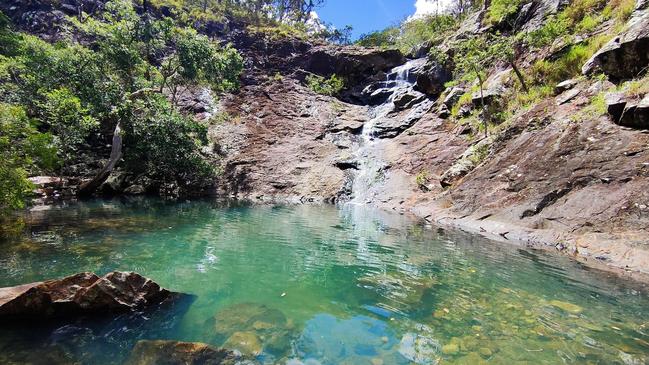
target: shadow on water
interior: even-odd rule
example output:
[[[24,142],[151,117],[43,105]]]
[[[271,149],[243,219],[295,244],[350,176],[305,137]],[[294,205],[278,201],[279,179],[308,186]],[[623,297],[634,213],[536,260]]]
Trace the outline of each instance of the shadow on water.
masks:
[[[0,363],[49,364],[68,364],[72,363],[95,364],[119,364],[124,361],[137,341],[145,339],[160,339],[173,338],[178,330],[180,322],[196,298],[192,295],[181,294],[170,298],[159,305],[146,310],[104,317],[98,316],[69,319],[57,319],[36,321],[18,320],[3,323],[0,327]]]

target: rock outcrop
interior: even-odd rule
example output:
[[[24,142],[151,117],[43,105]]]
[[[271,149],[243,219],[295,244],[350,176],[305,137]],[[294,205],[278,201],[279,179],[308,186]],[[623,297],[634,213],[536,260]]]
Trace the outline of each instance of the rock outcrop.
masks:
[[[619,125],[633,128],[644,129],[649,129],[649,94],[645,95],[642,99],[634,99],[626,97],[623,93],[612,93],[606,95],[605,99],[607,106],[607,110],[613,121]]]
[[[637,77],[646,72],[649,65],[649,10],[646,9],[647,4],[643,1],[639,1],[640,6],[635,12],[628,24],[626,30],[617,36],[605,45],[588,60],[582,69],[582,73],[586,75],[590,75],[598,72],[602,72],[615,80],[622,80]]]
[[[133,272],[113,272],[101,277],[91,273],[81,273],[57,280],[33,283],[19,286],[0,289],[0,318],[13,320],[23,318],[31,320],[62,317],[89,315],[105,315],[109,313],[126,312],[158,304],[176,294],[161,287],[153,281]]]
[[[240,357],[232,351],[223,349],[216,349],[204,343],[197,343],[157,340],[153,341],[149,340],[142,340],[136,344],[125,364],[126,365],[156,365],[160,364],[175,365],[226,365],[245,364]]]

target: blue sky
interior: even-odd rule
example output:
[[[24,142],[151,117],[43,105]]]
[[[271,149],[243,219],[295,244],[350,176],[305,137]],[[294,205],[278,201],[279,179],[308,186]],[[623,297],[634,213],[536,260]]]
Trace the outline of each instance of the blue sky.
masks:
[[[325,6],[316,10],[320,18],[327,23],[332,23],[336,28],[341,29],[348,24],[354,26],[353,37],[354,39],[358,38],[361,34],[379,30],[398,23],[415,12],[414,0],[326,0]]]
[[[320,18],[327,23],[332,23],[336,28],[341,29],[346,25],[351,25],[354,27],[353,38],[356,39],[362,34],[383,29],[389,26],[397,24],[406,18],[415,14],[421,15],[432,11],[436,7],[433,0],[327,0],[324,6],[315,10]],[[446,0],[440,0],[442,4]]]

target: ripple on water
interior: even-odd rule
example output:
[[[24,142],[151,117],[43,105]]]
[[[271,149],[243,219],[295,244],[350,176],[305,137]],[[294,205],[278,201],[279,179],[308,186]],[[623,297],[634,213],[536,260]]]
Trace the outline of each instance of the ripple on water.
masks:
[[[526,363],[649,364],[649,301],[644,289],[581,267],[565,258],[494,243],[468,234],[430,229],[404,216],[350,206],[340,209],[324,206],[255,206],[206,202],[173,203],[150,199],[138,200],[91,201],[36,211],[25,217],[25,226],[0,242],[0,287],[64,276],[78,271],[134,270],[152,278],[167,288],[196,295],[192,302],[144,317],[121,318],[105,323],[68,323],[28,333],[18,329],[0,328],[0,362],[27,362],[36,357],[100,364],[120,364],[139,338],[201,341],[216,346],[227,345],[255,357],[258,362],[286,364],[499,364]]]

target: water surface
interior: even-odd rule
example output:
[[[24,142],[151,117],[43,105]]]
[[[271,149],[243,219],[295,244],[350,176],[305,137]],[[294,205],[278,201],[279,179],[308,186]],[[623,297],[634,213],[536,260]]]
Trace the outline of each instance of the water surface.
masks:
[[[428,227],[407,217],[358,207],[302,206],[260,206],[206,202],[171,203],[153,199],[97,201],[53,207],[40,207],[12,224],[5,224],[0,246],[0,286],[9,286],[90,271],[102,274],[115,270],[136,271],[172,290],[193,294],[193,299],[151,312],[131,315],[105,321],[79,321],[34,328],[0,325],[0,363],[48,363],[121,364],[139,339],[165,339],[202,342],[239,349],[261,363],[278,364],[644,364],[649,363],[649,297],[638,286],[580,266],[566,258],[495,243],[480,237]]]

